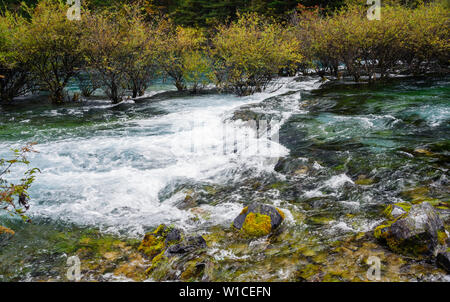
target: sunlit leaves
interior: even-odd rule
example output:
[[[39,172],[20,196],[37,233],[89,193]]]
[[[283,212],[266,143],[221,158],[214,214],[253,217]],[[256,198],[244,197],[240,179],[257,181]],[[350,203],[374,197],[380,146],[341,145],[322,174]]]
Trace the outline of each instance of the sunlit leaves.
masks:
[[[212,53],[215,60],[215,71],[217,84],[226,88],[233,89],[238,95],[245,95],[263,90],[282,68],[293,68],[296,64],[301,62],[302,58],[299,41],[292,36],[290,30],[285,28],[271,20],[266,20],[255,14],[244,14],[235,22],[227,26],[225,25],[219,26],[217,35],[213,39],[213,46]]]

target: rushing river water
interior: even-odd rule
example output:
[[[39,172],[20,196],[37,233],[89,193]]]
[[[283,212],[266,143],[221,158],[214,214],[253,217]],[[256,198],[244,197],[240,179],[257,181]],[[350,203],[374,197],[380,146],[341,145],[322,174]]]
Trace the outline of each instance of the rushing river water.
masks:
[[[57,107],[35,103],[24,106],[0,106],[0,157],[6,156],[10,147],[36,141],[38,153],[30,157],[32,166],[41,170],[31,190],[31,207],[28,213],[36,225],[46,229],[56,228],[95,227],[106,233],[138,238],[161,223],[172,224],[191,232],[208,232],[211,228],[228,227],[243,206],[253,201],[261,201],[276,205],[286,212],[287,233],[291,235],[283,241],[299,244],[296,249],[283,243],[274,244],[275,251],[266,254],[267,259],[280,266],[279,270],[266,269],[261,280],[292,280],[295,259],[291,256],[300,250],[309,257],[328,253],[333,243],[349,235],[371,231],[382,219],[379,214],[381,206],[413,198],[417,190],[430,199],[448,202],[450,190],[448,176],[450,144],[450,82],[449,78],[431,79],[398,79],[389,84],[380,84],[374,87],[357,85],[332,85],[318,89],[321,83],[315,78],[300,81],[285,77],[275,91],[241,98],[232,95],[208,94],[193,96],[171,96],[167,93],[114,105],[95,97],[80,104]],[[39,238],[39,231],[33,231],[17,222],[8,220],[9,226],[16,226],[18,238],[36,241],[33,253],[44,253],[52,245]],[[245,259],[255,251],[250,252],[213,248],[208,252],[225,266],[233,259]],[[272,131],[280,137],[256,137],[256,132],[244,122],[255,118],[272,122]],[[29,275],[5,268],[17,264],[19,259],[10,259],[0,264],[0,280],[33,278]],[[224,138],[227,131],[238,138],[249,138],[223,153]],[[18,239],[4,249],[4,258],[23,248],[25,244]],[[269,146],[253,157],[241,151],[256,146]],[[248,272],[240,275],[242,280],[249,280],[259,274],[256,267],[253,274]],[[424,276],[441,276],[429,269]],[[249,260],[244,266],[256,266]]]

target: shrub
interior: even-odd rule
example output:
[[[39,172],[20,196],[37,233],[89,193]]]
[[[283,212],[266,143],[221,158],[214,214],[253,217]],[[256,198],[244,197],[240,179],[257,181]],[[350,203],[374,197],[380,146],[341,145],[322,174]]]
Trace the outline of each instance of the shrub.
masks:
[[[23,19],[18,16],[7,11],[5,11],[4,16],[0,16],[0,101],[7,102],[12,101],[14,97],[23,95],[30,91],[31,83],[27,65],[28,58],[21,57],[17,47],[18,36],[17,33],[19,26],[22,26]]]
[[[128,58],[128,50],[123,46],[126,39],[127,31],[126,21],[123,15],[109,11],[104,11],[98,13],[86,12],[82,19],[84,23],[85,32],[83,40],[83,48],[86,49],[85,56],[87,66],[97,74],[101,83],[103,90],[113,103],[119,103],[125,94],[125,90],[128,84],[127,78]]]
[[[100,81],[98,76],[95,72],[88,68],[85,68],[84,70],[76,75],[77,84],[80,90],[83,97],[88,97],[92,95],[95,91],[96,90],[101,87],[101,81]]]
[[[157,63],[158,47],[156,38],[157,20],[155,20],[151,23],[145,21],[140,11],[138,6],[124,7],[124,13],[128,21],[125,27],[127,30],[127,35],[125,35],[122,47],[128,52],[128,54],[126,62],[128,66],[125,71],[128,78],[129,85],[132,92],[132,97],[142,96],[150,81],[154,78],[157,73]]]
[[[302,53],[306,56],[308,61],[314,63],[315,67],[323,74],[327,70],[337,76],[339,63],[343,63],[347,72],[357,81],[364,75],[368,76],[369,81],[374,81],[378,72],[383,78],[403,65],[415,73],[424,73],[431,64],[442,66],[448,66],[449,60],[449,29],[446,11],[441,2],[418,6],[414,9],[398,5],[387,5],[383,7],[381,21],[371,21],[366,18],[366,8],[361,5],[349,5],[337,11],[334,15],[321,18],[317,15],[313,17],[295,19],[296,35],[303,47]]]
[[[294,68],[295,64],[300,63],[302,58],[299,49],[299,44],[298,40],[294,39],[292,33],[278,24],[263,19],[259,16],[255,14],[244,14],[236,21],[227,26],[223,25],[218,27],[217,33],[212,42],[213,46],[212,53],[215,63],[215,72],[217,84],[221,87],[232,90],[239,95],[247,95],[264,90],[270,82],[278,73],[282,68]]]
[[[80,23],[76,21],[69,21],[66,15],[67,11],[67,7],[58,2],[46,1],[42,1],[33,9],[28,9],[31,18],[24,26],[20,26],[18,34],[21,37],[19,43],[19,51],[21,55],[20,61],[30,62],[28,68],[34,80],[41,90],[49,91],[52,102],[58,104],[62,103],[65,99],[64,90],[70,79],[75,76],[82,64],[81,31]]]
[[[87,66],[99,77],[103,88],[108,97],[115,103],[121,102],[126,93],[126,89],[130,88],[133,97],[143,94],[149,82],[156,75],[158,47],[155,37],[156,29],[145,22],[137,6],[125,6],[119,11],[88,12],[84,16],[85,37],[83,43],[85,49]]]
[[[11,173],[11,169],[20,164],[30,165],[26,155],[31,152],[37,152],[33,149],[34,143],[25,146],[20,149],[13,149],[14,155],[12,159],[4,159],[0,158],[0,209],[6,211],[11,215],[17,215],[24,220],[28,220],[24,212],[29,208],[28,202],[29,196],[27,190],[29,189],[35,178],[35,174],[40,170],[36,168],[30,169],[25,172],[22,179],[20,179],[19,183],[13,183],[7,180],[6,176]]]
[[[415,74],[424,73],[431,64],[435,63],[439,66],[448,66],[450,62],[450,22],[448,16],[448,8],[444,2],[438,2],[427,5],[420,5],[417,9],[409,10],[409,14],[404,18],[407,22],[405,30],[407,36],[402,45],[403,55],[402,59],[408,64],[409,70]]]
[[[204,47],[206,40],[205,36],[200,30],[192,28],[186,28],[179,26],[174,27],[170,20],[166,20],[160,24],[159,31],[159,48],[162,52],[159,57],[159,62],[165,76],[171,78],[178,91],[187,89],[188,82],[192,82],[192,89],[196,90],[203,77],[210,69],[209,64],[204,51]]]

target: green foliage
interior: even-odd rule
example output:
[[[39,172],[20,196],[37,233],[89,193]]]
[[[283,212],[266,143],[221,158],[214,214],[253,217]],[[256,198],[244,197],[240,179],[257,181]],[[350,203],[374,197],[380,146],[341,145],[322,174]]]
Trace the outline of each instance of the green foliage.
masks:
[[[127,6],[124,10],[124,15],[129,23],[125,26],[127,33],[124,38],[122,47],[128,54],[125,62],[128,67],[124,70],[127,76],[127,80],[132,91],[132,97],[142,96],[149,83],[157,74],[157,58],[160,52],[158,42],[156,38],[157,22],[146,23],[142,14],[138,6]]]
[[[391,1],[384,3],[381,21],[367,20],[367,5],[354,0],[327,1],[256,1],[225,0],[212,3],[201,0],[144,0],[131,4],[127,1],[115,0],[101,2],[93,0],[84,3],[81,21],[70,21],[67,17],[68,6],[57,0],[44,0],[32,7],[21,5],[23,15],[6,10],[0,16],[0,95],[2,101],[10,101],[15,97],[34,90],[49,91],[52,102],[58,105],[69,99],[65,90],[69,80],[76,78],[83,96],[87,97],[100,87],[115,104],[127,96],[140,97],[154,78],[161,75],[172,80],[177,89],[196,91],[212,81],[220,88],[243,95],[261,91],[280,73],[294,74],[298,71],[307,72],[313,68],[322,76],[329,72],[337,77],[348,74],[357,81],[366,76],[370,82],[397,72],[421,74],[431,71],[446,72],[449,64],[449,24],[447,3],[443,0],[421,5],[418,1]],[[167,16],[161,16],[159,12],[166,12]],[[202,28],[209,25],[209,31]]]
[[[302,51],[309,62],[322,72],[329,71],[338,77],[338,65],[343,62],[347,71],[357,82],[364,74],[371,81],[375,80],[375,74],[378,73],[385,77],[399,69],[415,73],[425,73],[434,65],[433,71],[449,65],[449,28],[447,12],[442,3],[433,3],[428,5],[420,5],[414,9],[399,5],[391,6],[387,5],[383,7],[381,21],[369,21],[366,16],[367,9],[360,5],[350,5],[338,11],[334,15],[322,18],[317,14],[309,15],[304,13],[297,17],[294,23],[297,29],[297,38],[301,41],[303,46]]]
[[[67,97],[64,90],[70,79],[75,76],[82,64],[81,33],[81,28],[79,22],[67,20],[67,6],[51,1],[42,1],[33,9],[29,7],[28,11],[31,18],[23,23],[25,24],[19,27],[17,45],[20,55],[19,61],[26,62],[30,62],[27,66],[29,71],[40,90],[49,91],[52,102],[56,104],[62,103]]]
[[[227,26],[223,25],[218,27],[218,32],[212,42],[213,46],[212,53],[215,63],[215,67],[216,81],[218,85],[226,89],[231,89],[239,95],[247,95],[265,89],[270,82],[278,73],[282,68],[294,68],[295,64],[301,62],[302,57],[299,52],[300,46],[299,42],[293,38],[291,31],[274,22],[270,22],[256,14],[244,14],[235,22]]]
[[[11,173],[11,169],[21,164],[28,166],[30,163],[27,158],[26,155],[31,152],[36,152],[33,148],[34,144],[32,143],[18,149],[13,149],[14,156],[10,159],[6,159],[0,158],[0,210],[7,211],[11,216],[18,215],[25,221],[29,220],[25,214],[25,212],[29,207],[28,202],[29,196],[27,191],[30,187],[35,179],[35,174],[41,171],[35,167],[24,172],[23,176],[18,183],[14,183],[5,178]]]
[[[119,11],[107,10],[99,12],[86,12],[83,16],[83,25],[85,29],[82,43],[85,55],[86,67],[99,77],[102,87],[114,104],[120,102],[126,94],[126,89],[130,88],[133,97],[143,94],[149,83],[156,74],[157,70],[157,57],[160,53],[156,38],[156,25],[145,22],[138,6],[124,6]]]
[[[22,19],[15,14],[8,11],[6,11],[4,15],[0,17],[0,102],[6,102],[11,101],[15,97],[23,95],[29,91],[31,87],[31,83],[29,73],[27,69],[27,58],[21,58],[19,50],[17,47],[19,37],[18,32],[20,28]]]
[[[202,31],[192,28],[187,28],[178,26],[174,26],[170,19],[160,23],[158,34],[158,47],[162,52],[159,57],[159,63],[166,77],[170,77],[179,91],[186,90],[189,81],[191,82],[193,90],[196,90],[199,84],[204,81],[203,78],[209,73],[210,65],[208,60],[205,55],[205,46],[206,38]]]

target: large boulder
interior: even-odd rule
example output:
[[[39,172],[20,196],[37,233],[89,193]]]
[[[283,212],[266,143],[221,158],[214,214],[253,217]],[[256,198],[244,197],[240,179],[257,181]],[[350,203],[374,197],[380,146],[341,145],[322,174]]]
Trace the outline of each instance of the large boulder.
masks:
[[[436,256],[438,253],[446,250],[446,245],[447,235],[443,223],[435,209],[429,203],[425,202],[417,205],[412,205],[410,209],[403,207],[400,210],[393,206],[391,213],[387,216],[393,219],[377,227],[374,232],[374,236],[379,239],[385,240],[390,249],[398,253],[415,256]],[[393,211],[398,212],[394,215]]]
[[[284,213],[280,210],[272,206],[260,203],[252,203],[252,204],[244,208],[240,214],[234,219],[233,226],[237,229],[241,230],[243,234],[250,236],[263,236],[267,235],[272,231],[279,227],[284,219]]]

